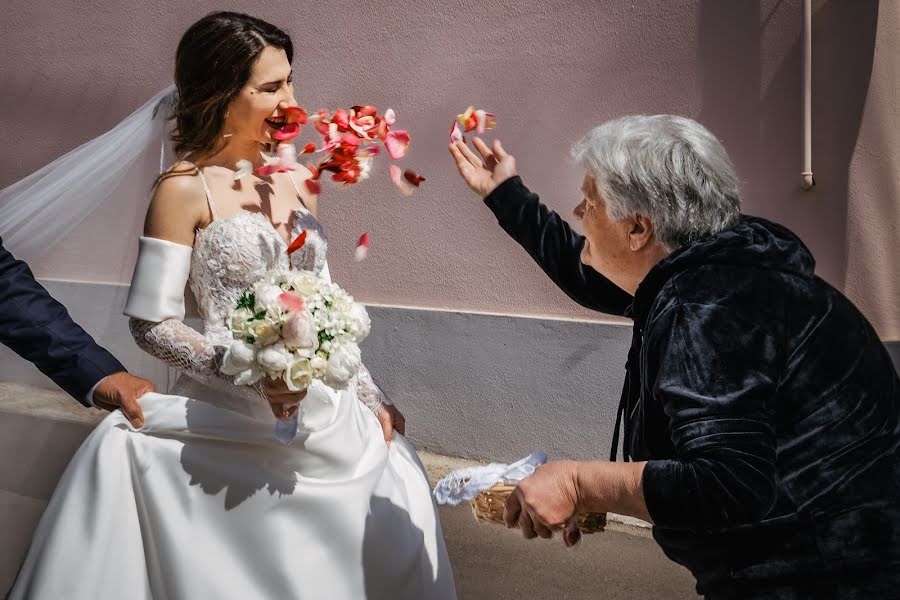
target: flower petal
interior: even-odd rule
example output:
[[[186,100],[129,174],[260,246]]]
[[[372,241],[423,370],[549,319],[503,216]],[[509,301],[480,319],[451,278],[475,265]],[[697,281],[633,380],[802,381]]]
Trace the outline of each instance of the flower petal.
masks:
[[[237,170],[234,172],[233,177],[234,180],[238,180],[249,175],[253,172],[253,165],[251,161],[244,159],[240,159],[236,164]]]
[[[272,138],[279,141],[289,141],[298,136],[302,127],[297,123],[286,123],[281,129],[277,130],[272,134]]]
[[[313,179],[307,179],[303,181],[306,187],[306,188],[311,194],[316,195],[321,194],[321,184],[317,180]]]
[[[299,294],[295,292],[285,292],[278,296],[277,301],[278,305],[283,309],[293,311],[302,311],[305,307],[305,303],[303,297]],[[301,235],[305,235],[305,231]]]
[[[454,120],[450,133],[450,142],[453,144],[461,142],[466,142],[458,122]]]
[[[308,231],[304,230],[291,242],[287,249],[287,253],[289,256],[294,252],[302,248],[305,243]]]
[[[360,238],[357,245],[354,256],[355,260],[359,262],[366,259],[368,255],[370,245],[369,242],[369,237],[367,233],[363,233]]]
[[[396,114],[394,110],[389,108],[385,113],[383,118],[387,125],[390,126],[394,125],[396,121]]]
[[[404,196],[410,196],[414,190],[404,182],[402,178],[401,170],[396,164],[390,164],[390,177],[392,181],[400,190]]]
[[[312,143],[307,143],[309,144],[306,144],[301,153],[303,154],[307,154],[314,153],[316,150],[316,145]]]
[[[278,163],[274,164],[270,163],[270,164],[263,165],[255,169],[253,173],[261,177],[266,177],[270,176],[275,173],[281,172],[282,167]]]
[[[396,160],[402,158],[406,153],[411,140],[409,134],[404,130],[399,130],[388,133],[384,141],[385,148],[392,159]]]
[[[419,187],[421,182],[425,181],[427,179],[420,175],[409,169],[404,171],[403,176],[408,182],[417,187]]]
[[[283,111],[288,123],[297,123],[301,125],[304,125],[308,123],[308,117],[306,111],[299,107],[289,107]]]

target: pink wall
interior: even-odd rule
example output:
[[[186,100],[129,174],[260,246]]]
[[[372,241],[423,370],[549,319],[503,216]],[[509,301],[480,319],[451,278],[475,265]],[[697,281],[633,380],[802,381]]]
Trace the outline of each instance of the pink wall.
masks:
[[[387,180],[385,169],[353,191],[326,190],[321,199],[321,217],[330,233],[333,276],[365,302],[521,314],[592,317],[565,298],[495,224],[492,215],[459,181],[445,151],[451,117],[471,102],[497,113],[503,142],[517,157],[525,180],[552,207],[567,214],[578,199],[579,173],[568,161],[568,146],[594,124],[626,113],[678,113],[700,119],[725,141],[743,181],[744,211],[783,222],[803,237],[818,258],[819,273],[859,303],[885,339],[900,339],[900,278],[897,258],[900,143],[897,136],[900,3],[871,0],[814,2],[814,169],[818,185],[811,193],[800,192],[800,0],[707,0],[643,3],[630,0],[499,0],[477,3],[439,0],[346,3],[341,1],[245,3],[135,3],[6,1],[0,36],[0,186],[7,185],[109,127],[169,83],[175,46],[186,25],[214,8],[244,9],[284,26],[295,38],[298,101],[308,108],[369,103],[395,108],[414,138],[407,164],[429,179],[411,199],[402,198]],[[122,206],[89,218],[52,258],[34,266],[42,277],[127,283],[133,256],[109,256],[95,240],[109,234],[133,236],[141,218]],[[355,239],[364,229],[373,238],[370,260],[356,265],[351,259]]]

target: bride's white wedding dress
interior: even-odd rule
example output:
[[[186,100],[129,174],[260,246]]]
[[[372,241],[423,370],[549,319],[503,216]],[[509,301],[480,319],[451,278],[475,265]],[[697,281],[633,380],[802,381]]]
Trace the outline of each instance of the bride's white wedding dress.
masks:
[[[410,444],[398,433],[388,447],[376,417],[365,404],[377,403],[380,392],[364,369],[359,382],[341,393],[314,382],[301,405],[298,436],[289,447],[279,443],[273,435],[274,418],[266,402],[252,388],[235,386],[215,369],[216,356],[231,338],[223,319],[239,294],[268,269],[289,266],[313,270],[327,277],[326,244],[319,223],[303,208],[294,213],[293,234],[308,230],[306,245],[288,258],[284,241],[264,215],[245,211],[213,222],[197,233],[194,248],[142,237],[142,254],[160,245],[185,257],[183,267],[205,323],[203,335],[166,314],[166,306],[183,304],[183,297],[132,297],[129,302],[143,319],[132,319],[132,331],[142,347],[183,372],[171,395],[150,394],[141,399],[146,424],[137,432],[117,410],[102,421],[72,458],[40,522],[10,598],[83,599],[362,599],[437,600],[455,598],[453,580],[437,515],[423,467]],[[164,289],[178,266],[150,262]]]

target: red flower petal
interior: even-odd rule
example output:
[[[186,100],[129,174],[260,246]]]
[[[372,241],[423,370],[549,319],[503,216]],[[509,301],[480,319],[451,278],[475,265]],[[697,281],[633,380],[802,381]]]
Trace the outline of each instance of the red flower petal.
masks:
[[[342,131],[346,131],[349,127],[349,117],[347,111],[343,109],[338,109],[334,114],[332,118],[332,122],[338,125],[338,126]]]
[[[308,143],[304,148],[301,153],[302,154],[307,154],[314,153],[316,150],[316,145],[312,143]]]
[[[417,187],[419,187],[420,183],[426,180],[426,178],[420,175],[409,169],[404,171],[403,176],[408,182]]]
[[[402,130],[389,132],[384,141],[385,148],[392,159],[396,160],[402,158],[406,153],[411,140],[409,134],[404,130]]]
[[[413,193],[413,189],[406,184],[402,179],[401,170],[397,165],[391,163],[389,171],[391,180],[398,188],[404,196],[409,196]]]
[[[299,107],[289,107],[283,111],[288,123],[297,123],[301,125],[304,125],[308,123],[308,117],[306,111]]]
[[[304,230],[291,242],[287,249],[287,253],[289,256],[294,252],[302,248],[305,243],[308,231]],[[310,180],[306,180],[307,182]]]
[[[355,260],[359,262],[366,259],[368,255],[370,245],[369,241],[369,237],[367,233],[363,233],[360,238],[357,245],[354,256]]]
[[[321,194],[321,184],[315,179],[307,179],[303,181],[306,187],[306,188],[311,194],[316,195]]]
[[[270,176],[275,173],[280,172],[281,165],[276,163],[269,163],[259,167],[254,170],[254,174],[261,177],[266,177]]]
[[[279,141],[288,141],[296,137],[300,134],[301,126],[297,123],[286,123],[281,129],[277,130],[272,134],[272,138]]]

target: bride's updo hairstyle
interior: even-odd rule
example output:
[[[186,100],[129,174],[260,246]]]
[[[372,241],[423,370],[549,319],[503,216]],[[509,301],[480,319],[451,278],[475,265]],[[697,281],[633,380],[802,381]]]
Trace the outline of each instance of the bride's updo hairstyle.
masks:
[[[180,39],[176,54],[175,81],[178,92],[178,100],[173,117],[176,123],[172,138],[177,159],[214,154],[224,143],[221,133],[227,110],[231,102],[248,81],[253,65],[267,45],[285,51],[289,62],[293,60],[293,45],[289,36],[279,28],[258,18],[236,12],[216,12],[208,15],[193,24]]]

